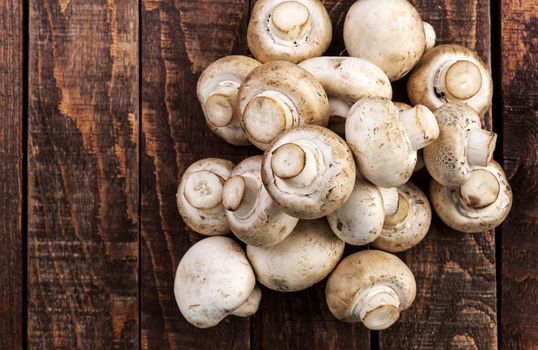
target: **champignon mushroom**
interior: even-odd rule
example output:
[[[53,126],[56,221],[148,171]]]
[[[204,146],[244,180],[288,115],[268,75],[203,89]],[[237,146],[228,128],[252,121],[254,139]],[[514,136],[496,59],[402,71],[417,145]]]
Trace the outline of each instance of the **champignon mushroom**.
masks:
[[[381,330],[389,327],[400,317],[400,312],[410,307],[415,298],[416,292],[416,282],[410,269],[397,257],[391,254],[376,250],[366,250],[352,254],[341,261],[329,278],[326,287],[326,300],[331,313],[337,318],[346,322],[362,322],[365,327],[374,330]]]
[[[275,203],[285,212],[290,215],[302,219],[315,219],[327,215],[342,205],[349,198],[354,186],[356,170],[351,152],[343,139],[330,130],[318,126],[308,125],[288,130],[280,135],[274,142],[269,150],[265,152],[262,167],[262,182]]]
[[[312,75],[302,68],[292,63],[281,61],[277,61],[265,64],[253,70],[247,77],[241,86],[239,93],[239,103],[241,115],[241,124],[249,141],[262,150],[268,149],[272,141],[284,130],[303,124],[314,124],[326,126],[328,122],[329,112],[329,104],[327,96],[321,85]]]
[[[474,167],[468,179],[458,188],[451,188],[441,185],[433,179],[430,184],[430,196],[433,208],[444,223],[453,229],[463,232],[480,232],[490,230],[496,227],[504,221],[510,211],[512,203],[512,192],[504,172],[501,167],[496,161],[492,160],[486,167]]]
[[[497,134],[481,129],[481,120],[474,110],[466,105],[454,103],[445,103],[434,112],[440,131],[437,141],[424,148],[424,161],[429,172],[436,181],[445,186],[452,187],[457,187],[463,184],[469,177],[473,166],[485,166],[491,161],[495,147]]]
[[[177,268],[174,283],[174,292],[177,304],[182,314],[188,322],[199,328],[208,328],[216,325],[230,314],[243,317],[248,317],[257,311],[261,297],[261,290],[256,286],[255,275],[241,247],[232,239],[225,237],[209,237],[198,242],[189,249],[182,258]]]
[[[320,82],[328,96],[330,108],[330,117],[329,128],[340,135],[344,135],[344,129],[345,119],[352,104],[362,98],[378,96],[392,99],[392,88],[389,79],[382,70],[372,63],[365,60],[353,57],[317,57],[299,63],[299,65],[310,73]]]
[[[209,128],[227,142],[236,145],[250,145],[240,125],[238,102],[238,91],[241,83],[250,72],[255,68],[262,64],[256,60],[245,56],[235,55],[221,58],[216,61],[207,67],[201,75],[198,81],[197,88],[197,94],[203,110]]]
[[[222,196],[224,183],[228,178],[234,166],[232,162],[223,159],[213,158],[206,158],[193,163],[184,173],[180,182],[176,196],[179,212],[187,226],[196,232],[206,235],[222,235],[230,232],[229,226],[222,203]]]
[[[317,283],[326,277],[334,268],[342,256],[345,244],[333,234],[325,219],[300,221],[292,233],[281,242],[271,247],[259,247],[247,246],[247,255],[259,282],[268,288],[278,291],[289,292],[303,290]]]
[[[250,50],[255,57],[262,62],[281,60],[296,63],[312,57],[321,56],[329,46],[332,36],[332,26],[330,18],[323,4],[317,0],[257,0],[253,8],[247,31],[247,43]]]
[[[431,143],[438,137],[439,131],[434,115],[424,106],[418,105],[411,109],[400,112],[389,99],[374,97],[361,99],[353,105],[346,120],[346,140],[355,157],[360,173],[377,186],[384,187],[395,187],[403,184],[408,181],[413,172],[416,163],[418,150]]]
[[[421,150],[417,150],[417,159],[416,164],[413,172],[417,172],[423,169],[425,165],[424,162],[423,153],[423,149],[419,149]],[[413,108],[412,106],[406,103],[400,102],[393,102],[395,106],[399,109],[400,112],[406,111]]]
[[[427,46],[432,45],[432,27],[425,28],[418,11],[407,0],[358,0],[350,8],[345,19],[343,31],[345,46],[350,56],[362,58],[372,62],[383,70],[391,81],[397,80],[404,76],[412,69],[422,56]],[[433,45],[435,40],[433,35]]]
[[[241,241],[253,246],[270,246],[279,242],[291,233],[299,220],[284,213],[276,206],[262,184],[261,173],[262,156],[253,156],[242,161],[234,168],[229,178],[224,185],[223,194],[223,204],[226,210],[226,214],[231,230]]]
[[[463,103],[474,109],[480,115],[484,115],[492,104],[493,84],[490,72],[479,56],[473,50],[457,45],[441,45],[427,51],[410,75],[407,84],[407,90],[410,101],[414,104],[422,104],[434,111],[445,102],[456,102]]]
[[[376,248],[393,253],[403,251],[411,248],[418,244],[427,234],[431,223],[431,210],[428,199],[422,191],[410,182],[398,187],[397,190],[399,194],[397,210],[394,214],[385,216],[383,227],[381,233],[375,240],[373,244]]]

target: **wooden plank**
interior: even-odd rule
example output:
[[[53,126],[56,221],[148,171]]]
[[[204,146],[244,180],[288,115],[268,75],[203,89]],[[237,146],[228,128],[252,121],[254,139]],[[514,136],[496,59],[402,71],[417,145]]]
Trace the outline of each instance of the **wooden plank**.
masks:
[[[462,234],[449,229],[435,216],[428,237],[417,247],[400,255],[407,262],[414,273],[417,281],[417,298],[411,309],[402,314],[401,320],[388,330],[379,333],[379,349],[401,349],[404,343],[406,349],[497,349],[496,305],[495,238],[493,232],[474,234]],[[424,19],[433,25],[437,32],[438,43],[455,43],[477,50],[485,62],[489,62],[490,50],[489,1],[485,0],[466,1],[460,0],[444,0],[433,5],[431,1],[423,0],[413,1]],[[426,190],[428,181],[425,176],[413,178]],[[491,128],[491,120],[489,114],[486,119],[486,125]]]
[[[2,113],[0,120],[0,243],[2,249],[0,253],[0,264],[3,269],[0,279],[0,330],[0,349],[23,349],[23,278],[25,267],[23,267],[22,215],[23,197],[22,167],[23,145],[23,95],[22,91],[23,69],[23,9],[21,3],[7,0],[0,0],[0,68],[0,109]]]
[[[501,245],[501,265],[500,320],[501,344],[503,349],[538,349],[538,273],[536,269],[538,265],[538,200],[536,196],[538,185],[537,151],[538,147],[538,96],[536,92],[536,83],[538,79],[538,53],[536,49],[538,32],[537,1],[501,1],[500,20],[502,74],[501,78],[502,114],[502,137],[504,168],[513,189],[514,201],[511,213],[503,225],[500,237]]]
[[[139,345],[138,332],[138,266],[139,262],[138,225],[139,186],[138,175],[138,22],[138,2],[134,0],[30,0],[29,86],[29,133],[28,184],[29,211],[28,236],[28,348],[44,349],[137,349]]]
[[[226,144],[210,132],[205,123],[196,95],[196,83],[201,71],[216,59],[226,55],[246,53],[246,27],[249,9],[248,0],[191,1],[143,0],[142,5],[142,138],[141,240],[141,343],[143,349],[173,349],[248,348],[250,341],[250,320],[231,316],[215,327],[203,330],[191,326],[181,315],[174,299],[173,284],[175,270],[182,256],[192,244],[204,237],[187,230],[178,213],[175,196],[181,175],[190,164],[196,160],[210,156],[226,158],[236,162],[255,151],[249,148],[239,148]]]

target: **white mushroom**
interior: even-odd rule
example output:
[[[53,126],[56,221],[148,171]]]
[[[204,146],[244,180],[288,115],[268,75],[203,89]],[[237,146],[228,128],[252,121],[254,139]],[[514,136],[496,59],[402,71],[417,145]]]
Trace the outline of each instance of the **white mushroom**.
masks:
[[[387,75],[392,82],[406,75],[415,65],[419,60],[427,47],[432,46],[432,36],[434,45],[435,37],[431,32],[433,27],[425,27],[417,10],[407,0],[358,0],[351,7],[346,16],[343,31],[345,46],[350,56],[366,59],[381,68]]]
[[[427,51],[410,75],[407,84],[407,90],[410,101],[414,104],[422,104],[434,111],[445,102],[454,102],[463,103],[474,109],[480,115],[484,115],[492,104],[493,82],[488,68],[475,52],[467,48],[457,45],[441,45]]]
[[[395,214],[385,216],[382,232],[373,243],[376,248],[390,252],[400,252],[411,248],[417,245],[427,235],[431,222],[431,209],[426,195],[416,186],[409,182],[397,188],[399,195],[398,208]]]
[[[463,232],[481,232],[493,229],[503,222],[507,216],[512,206],[512,192],[503,170],[497,162],[491,161],[487,167],[474,167],[468,179],[458,188],[451,188],[441,185],[433,179],[430,184],[430,196],[433,208],[444,223],[453,229]]]
[[[320,82],[328,96],[330,108],[330,117],[329,128],[340,135],[344,134],[345,119],[350,108],[354,103],[362,98],[369,97],[384,97],[390,99],[392,98],[392,88],[389,79],[382,70],[372,63],[365,60],[353,57],[317,57],[299,63],[299,65],[310,73]]]
[[[284,213],[276,206],[262,184],[261,173],[262,156],[254,156],[244,160],[235,167],[224,186],[223,195],[223,204],[226,210],[226,215],[232,231],[238,238],[247,244],[254,246],[270,246],[279,242],[291,233],[299,220]]]
[[[413,172],[417,172],[423,169],[425,165],[423,155],[423,149],[419,149],[421,150],[417,150],[417,159],[416,164]],[[412,106],[406,103],[400,102],[393,102],[394,104],[399,110],[401,112],[409,110],[413,108]]]
[[[400,312],[410,307],[415,298],[416,292],[416,283],[412,272],[399,258],[391,254],[376,250],[365,250],[351,255],[342,260],[328,279],[326,289],[326,300],[331,313],[337,318],[346,322],[361,322],[368,328],[374,330],[381,330],[390,327],[400,317]]]
[[[222,235],[230,232],[229,225],[225,215],[225,210],[222,204],[222,195],[224,183],[228,178],[234,166],[232,162],[223,159],[213,158],[206,158],[198,161],[192,164],[184,173],[180,182],[176,196],[179,212],[187,226],[196,232],[206,235]]]
[[[211,237],[202,240],[192,246],[185,254],[177,267],[174,285],[174,292],[177,304],[183,316],[193,325],[199,328],[206,328],[213,327],[230,314],[243,317],[250,316],[257,311],[261,297],[261,290],[256,286],[254,273],[241,247],[232,239],[225,237]]]
[[[437,139],[439,131],[434,115],[424,106],[418,105],[411,109],[400,112],[396,106],[389,100],[383,98],[376,97],[361,99],[352,106],[346,121],[346,140],[355,157],[360,173],[377,186],[384,187],[395,187],[403,184],[408,181],[414,170],[417,158],[417,151]]]
[[[296,63],[309,58],[322,55],[329,46],[332,36],[332,26],[330,18],[323,4],[317,0],[257,0],[253,8],[247,31],[247,41],[249,49],[256,58],[262,62],[281,60]]]
[[[469,177],[473,166],[486,166],[492,159],[497,137],[495,133],[481,129],[481,122],[480,118],[473,109],[462,104],[447,103],[436,109],[434,114],[438,122],[440,133],[437,141],[424,148],[424,161],[429,172],[436,181],[445,186],[452,187],[457,187],[463,184]]]
[[[207,67],[201,75],[198,81],[197,88],[197,95],[203,109],[207,124],[212,131],[229,143],[236,145],[250,145],[240,125],[238,102],[238,91],[241,83],[250,72],[255,68],[262,64],[256,60],[245,56],[234,55],[221,58],[216,61]]]
[[[249,141],[261,150],[267,150],[274,139],[282,132],[293,127],[305,124],[327,125],[329,116],[329,104],[326,93],[320,83],[307,71],[292,63],[281,61],[277,61],[264,64],[251,72],[241,86],[239,93],[239,103],[241,115],[241,124]]]
[[[326,277],[334,268],[342,256],[345,244],[333,234],[325,219],[300,221],[292,233],[281,242],[271,247],[259,247],[247,246],[247,255],[257,276],[258,281],[265,286],[273,290],[287,292],[303,290],[317,283]]]
[[[262,168],[262,178],[264,186],[277,205],[285,212],[292,216],[303,219],[313,219],[325,216],[341,206],[347,199],[352,192],[355,180],[356,169],[351,152],[343,139],[330,130],[317,126],[309,125],[291,129],[281,134],[274,142],[269,150],[265,152]]]

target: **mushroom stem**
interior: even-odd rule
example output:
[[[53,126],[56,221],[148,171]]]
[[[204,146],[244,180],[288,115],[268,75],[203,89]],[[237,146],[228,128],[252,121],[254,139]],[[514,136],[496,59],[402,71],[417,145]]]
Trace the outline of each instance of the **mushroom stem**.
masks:
[[[426,40],[426,44],[425,49],[427,50],[432,48],[435,46],[436,38],[436,34],[434,29],[432,25],[427,22],[423,22],[423,24]]]
[[[435,84],[436,90],[447,94],[458,100],[466,100],[471,98],[479,92],[482,85],[482,75],[478,66],[473,62],[466,60],[459,60],[457,61],[448,61],[438,72]]]
[[[233,118],[234,112],[237,105],[237,99],[239,84],[234,81],[223,81],[216,86],[212,94],[208,97],[203,106],[204,111],[208,122],[214,126],[219,127],[223,127],[230,124]]]
[[[492,159],[495,148],[497,136],[495,133],[478,128],[471,128],[467,133],[467,157],[468,161],[471,166],[487,166]]]
[[[222,193],[223,189],[223,179],[212,171],[202,170],[191,173],[186,181],[184,191],[184,196],[191,206],[198,209],[211,209],[216,207],[221,204]]]
[[[273,10],[271,15],[270,28],[271,30],[278,38],[288,42],[291,41],[295,44],[306,36],[310,29],[310,13],[307,7],[297,1],[285,1],[276,6]]]
[[[311,183],[317,177],[317,163],[315,157],[308,147],[302,147],[295,143],[286,143],[275,150],[272,155],[271,164],[272,170],[277,177],[286,182],[290,186],[298,188],[305,187]]]
[[[230,211],[234,211],[238,209],[244,197],[246,189],[246,185],[244,180],[242,176],[237,175],[231,177],[225,182],[223,190],[223,194],[222,199],[224,208]]]
[[[414,108],[400,112],[400,117],[404,127],[405,132],[409,139],[413,150],[417,150],[421,149],[435,141],[439,135],[439,128],[434,114],[426,107],[422,105],[416,105]]]
[[[240,317],[248,317],[254,315],[256,312],[258,310],[262,295],[261,290],[256,284],[254,288],[247,300],[238,308],[233,311],[232,315]]]
[[[407,199],[399,193],[398,198],[398,203],[397,210],[394,214],[385,216],[384,227],[393,227],[402,222],[406,219],[409,213],[409,203]]]
[[[386,216],[394,215],[398,209],[398,205],[399,195],[396,187],[387,188],[379,187],[383,201],[384,212]]]
[[[472,171],[470,178],[460,187],[460,196],[463,202],[468,206],[475,209],[479,209],[484,208],[494,203],[498,198],[500,191],[500,185],[498,180],[490,171],[483,169],[476,169]]]
[[[367,290],[364,295],[360,297],[353,308],[353,313],[356,318],[360,318],[366,327],[372,330],[382,330],[388,328],[399,318],[400,312],[400,307],[399,296],[391,287],[382,285],[383,286],[375,286]]]

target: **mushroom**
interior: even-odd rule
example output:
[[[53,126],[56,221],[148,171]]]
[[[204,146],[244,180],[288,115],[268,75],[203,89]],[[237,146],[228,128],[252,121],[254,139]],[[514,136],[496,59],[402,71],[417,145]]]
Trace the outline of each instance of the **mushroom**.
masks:
[[[425,165],[423,155],[423,149],[419,149],[421,150],[417,150],[417,159],[416,164],[413,172],[417,172],[423,169]],[[414,108],[412,106],[406,103],[400,102],[393,102],[394,104],[399,110],[401,112]]]
[[[300,0],[296,1],[278,0],[257,0],[253,8],[247,31],[247,43],[250,50],[255,57],[262,62],[281,60],[296,63],[312,57],[321,56],[329,46],[332,38],[332,26],[330,18],[323,4],[317,0]]]
[[[419,243],[427,235],[431,222],[431,209],[427,197],[420,189],[410,182],[398,187],[397,191],[399,195],[397,210],[394,214],[385,216],[382,230],[380,234],[373,243],[376,248],[393,253],[400,252],[411,248]]]
[[[326,300],[331,313],[337,318],[346,322],[362,322],[364,326],[372,330],[382,330],[391,326],[400,317],[400,312],[410,307],[415,298],[416,292],[416,282],[410,269],[397,257],[391,254],[376,250],[365,250],[353,254],[342,260],[328,279],[326,287]]]
[[[481,120],[474,110],[466,105],[454,103],[445,103],[434,112],[440,131],[437,141],[424,148],[424,161],[429,172],[436,181],[445,186],[452,187],[457,187],[463,184],[469,177],[473,166],[485,166],[491,161],[495,147],[497,134],[481,129]]]
[[[392,99],[392,88],[389,79],[382,70],[372,63],[365,60],[353,57],[317,57],[299,63],[299,65],[310,73],[320,82],[328,96],[330,108],[330,117],[329,128],[340,135],[344,134],[345,119],[352,104],[362,98],[378,96]]]
[[[253,156],[242,161],[234,168],[229,178],[224,185],[223,194],[223,204],[226,210],[226,215],[232,232],[242,241],[249,245],[256,246],[270,246],[279,242],[291,233],[299,220],[284,213],[276,206],[262,184],[261,173],[262,156]]]
[[[256,286],[255,275],[241,247],[232,239],[225,237],[209,237],[198,242],[189,249],[182,258],[176,270],[174,285],[174,292],[177,304],[182,314],[188,322],[199,328],[208,328],[216,325],[230,314],[242,317],[249,317],[257,311],[261,298],[261,290]]]
[[[360,173],[377,186],[384,187],[397,187],[408,181],[413,172],[416,163],[418,150],[431,143],[438,137],[439,131],[434,115],[424,106],[418,105],[411,109],[400,112],[389,99],[374,97],[361,99],[353,105],[346,120],[346,140],[355,157]]]
[[[474,109],[480,115],[484,115],[492,104],[493,84],[490,72],[482,60],[473,50],[457,45],[441,45],[427,51],[410,75],[407,84],[407,90],[410,101],[414,104],[422,104],[434,111],[445,102],[456,102],[463,103]]]
[[[341,206],[349,198],[354,186],[356,170],[351,152],[343,139],[330,130],[318,126],[308,125],[288,130],[280,135],[274,142],[269,150],[265,152],[262,167],[262,182],[275,203],[285,212],[290,215],[302,219],[314,219],[325,216]]]
[[[343,31],[345,46],[350,56],[362,58],[372,62],[383,70],[391,81],[395,81],[406,75],[415,65],[419,60],[427,47],[435,45],[435,35],[431,36],[433,29],[430,25],[426,28],[417,10],[407,0],[358,0],[350,7],[345,19]]]
[[[458,188],[451,188],[441,185],[433,179],[430,184],[430,196],[433,208],[444,223],[453,229],[463,232],[481,232],[493,229],[503,222],[511,209],[512,201],[512,192],[504,172],[501,167],[496,161],[492,160],[486,167],[474,167],[468,179]]]
[[[329,104],[326,93],[321,85],[312,75],[302,68],[292,63],[281,61],[275,61],[263,65],[253,70],[247,77],[241,86],[239,93],[239,104],[241,115],[241,124],[249,141],[260,149],[265,150],[269,148],[272,141],[284,130],[303,124],[314,124],[326,126],[328,122],[329,112]]]
[[[224,183],[228,178],[234,166],[232,162],[223,159],[213,158],[206,158],[193,163],[184,173],[181,179],[176,196],[179,212],[187,226],[196,232],[206,235],[222,235],[230,232],[230,228],[225,214],[225,210],[222,204],[222,196]]]
[[[253,69],[261,65],[257,60],[244,56],[235,55],[221,58],[216,61],[207,67],[201,75],[198,81],[197,88],[197,94],[200,102],[208,125],[211,130],[227,142],[236,145],[250,145],[241,127],[238,109],[238,92],[240,84]]]
[[[259,247],[247,246],[247,255],[254,270],[258,281],[266,287],[276,291],[289,292],[303,290],[319,282],[329,275],[341,258],[344,250],[345,244],[333,234],[325,219],[300,221],[292,233],[281,242],[271,247]]]

